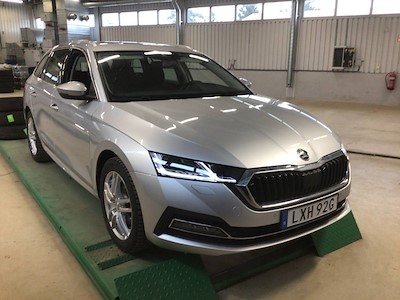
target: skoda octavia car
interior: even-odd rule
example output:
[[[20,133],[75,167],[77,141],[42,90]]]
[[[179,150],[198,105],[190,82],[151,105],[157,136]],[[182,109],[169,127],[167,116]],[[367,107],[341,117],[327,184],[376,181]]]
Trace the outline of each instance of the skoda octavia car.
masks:
[[[100,198],[106,226],[114,242],[124,251],[132,253],[140,251],[152,244],[165,248],[186,252],[213,255],[242,252],[276,245],[311,233],[338,221],[351,210],[348,200],[351,177],[348,157],[338,137],[327,127],[315,118],[294,105],[254,94],[246,84],[208,57],[187,47],[139,43],[110,43],[81,41],[55,47],[46,53],[26,83],[24,93],[24,110],[27,122],[29,151],[35,161],[53,160],[86,189]]]

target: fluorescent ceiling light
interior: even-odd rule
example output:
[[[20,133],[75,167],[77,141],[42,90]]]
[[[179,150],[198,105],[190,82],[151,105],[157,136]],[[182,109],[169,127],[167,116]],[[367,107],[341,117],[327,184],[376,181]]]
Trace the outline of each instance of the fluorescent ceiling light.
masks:
[[[23,2],[23,0],[0,0],[0,1],[4,2],[17,3],[22,4]]]

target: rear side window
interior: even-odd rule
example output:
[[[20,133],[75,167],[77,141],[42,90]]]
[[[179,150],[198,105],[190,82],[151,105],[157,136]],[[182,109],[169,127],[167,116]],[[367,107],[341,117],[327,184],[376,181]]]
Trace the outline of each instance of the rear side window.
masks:
[[[34,75],[37,77],[41,77],[41,75],[43,71],[43,69],[46,64],[48,60],[49,54],[46,54],[41,60],[37,67],[36,68],[34,72]]]
[[[54,84],[58,84],[60,81],[61,71],[63,68],[63,63],[66,56],[67,56],[69,52],[68,48],[64,50],[59,50],[54,52],[50,54],[50,59],[49,57],[48,62],[41,75],[41,78],[45,81]]]

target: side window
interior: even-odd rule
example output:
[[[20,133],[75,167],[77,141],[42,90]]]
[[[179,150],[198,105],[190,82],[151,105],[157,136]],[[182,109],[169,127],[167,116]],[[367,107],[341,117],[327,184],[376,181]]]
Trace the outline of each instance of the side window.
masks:
[[[54,84],[56,84],[60,83],[60,80],[61,72],[63,68],[63,63],[65,58],[69,52],[69,50],[60,50],[54,52],[50,54],[50,57],[46,66],[43,70],[41,77],[44,81]]]
[[[37,66],[34,72],[34,75],[37,77],[41,77],[41,75],[43,71],[44,67],[46,64],[48,60],[49,54],[46,54],[41,60]]]
[[[84,84],[87,88],[86,95],[94,99],[95,95],[94,88],[92,82],[89,69],[89,65],[85,55],[81,51],[73,50],[66,64],[65,72],[63,82],[74,81],[78,81]]]

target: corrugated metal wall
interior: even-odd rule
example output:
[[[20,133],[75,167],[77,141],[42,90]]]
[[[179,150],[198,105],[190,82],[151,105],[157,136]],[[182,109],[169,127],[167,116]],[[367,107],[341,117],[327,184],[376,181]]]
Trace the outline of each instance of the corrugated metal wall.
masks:
[[[235,60],[234,69],[280,70],[287,69],[287,59],[289,36],[289,30],[290,22],[286,20],[277,20],[275,21],[265,21],[222,23],[187,24],[185,34],[185,44],[209,55],[226,66],[231,67]]]
[[[331,18],[317,18],[303,19],[300,24],[296,64],[296,70],[307,71],[331,71],[334,45],[356,47],[356,64],[361,64],[360,72],[369,73],[386,73],[392,71],[400,71],[400,42],[398,41],[400,32],[400,16],[365,16],[363,17]],[[290,30],[290,20],[273,20],[271,21],[259,21],[224,23],[187,24],[184,35],[186,44],[209,55],[226,66],[238,69],[263,70],[287,70],[288,45]],[[148,41],[166,43],[176,43],[176,33],[175,26],[161,26],[107,27],[101,29],[102,40],[127,40]]]
[[[299,39],[299,43],[296,69],[310,71],[331,71],[334,45],[356,47],[356,64],[361,64],[360,72],[371,73],[386,73],[392,71],[400,71],[399,66],[400,44],[399,40],[400,28],[400,16],[371,16],[368,17],[332,18],[310,19],[303,19],[301,23]]]
[[[5,53],[6,43],[21,43],[21,37],[20,28],[27,28],[25,27],[33,28],[34,21],[32,9],[29,5],[25,5],[0,2],[0,56],[0,60],[5,60]]]

